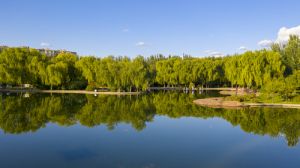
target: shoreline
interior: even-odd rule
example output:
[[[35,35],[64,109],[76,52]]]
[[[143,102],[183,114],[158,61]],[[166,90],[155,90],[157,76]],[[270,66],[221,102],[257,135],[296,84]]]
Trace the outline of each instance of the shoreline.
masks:
[[[191,90],[198,91],[200,90],[205,91],[234,91],[237,89],[233,88],[201,88],[197,87],[193,89],[188,89],[186,90],[193,91]],[[150,87],[149,90],[176,90],[181,91],[186,89],[183,87]]]
[[[277,103],[250,103],[235,101],[227,101],[223,99],[225,98],[219,97],[215,97],[213,98],[197,99],[193,101],[193,103],[201,106],[215,108],[223,108],[227,109],[230,108],[234,108],[259,107],[263,107],[280,108],[295,108],[300,109],[300,104],[295,104]]]
[[[33,93],[46,93],[63,94],[82,94],[105,95],[138,95],[142,93],[140,92],[97,92],[93,91],[79,90],[47,90],[29,89],[0,89],[0,92],[20,93],[24,93],[28,92]]]
[[[24,89],[16,88],[6,89],[0,88],[0,92],[22,93],[26,92],[35,93],[58,93],[65,94],[63,93],[70,94],[94,94],[113,95],[136,95],[144,93],[142,92],[114,92],[110,91],[104,92],[99,91],[99,92],[83,90],[49,90],[31,89],[26,88]],[[162,90],[169,91],[181,91],[185,88],[173,87],[150,87],[149,90],[152,91],[158,91]],[[232,91],[236,89],[232,88],[203,88],[200,90],[205,91]],[[199,90],[199,88],[196,89]]]

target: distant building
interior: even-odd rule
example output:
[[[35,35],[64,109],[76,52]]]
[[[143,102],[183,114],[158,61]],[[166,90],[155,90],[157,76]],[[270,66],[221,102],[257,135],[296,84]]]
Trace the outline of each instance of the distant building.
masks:
[[[49,57],[53,57],[56,56],[61,53],[70,53],[76,55],[77,55],[77,53],[72,51],[60,50],[45,49],[47,48],[43,49],[35,49],[37,50],[42,54],[44,54]],[[7,46],[0,46],[0,51],[6,48],[10,48]],[[23,47],[19,47],[22,48],[30,48],[27,46],[21,46]]]
[[[49,57],[53,57],[56,56],[61,53],[70,53],[76,55],[78,54],[75,52],[63,50],[58,50],[44,49],[37,49],[40,53],[44,54]]]
[[[0,46],[0,52],[4,49],[9,47],[7,46]]]

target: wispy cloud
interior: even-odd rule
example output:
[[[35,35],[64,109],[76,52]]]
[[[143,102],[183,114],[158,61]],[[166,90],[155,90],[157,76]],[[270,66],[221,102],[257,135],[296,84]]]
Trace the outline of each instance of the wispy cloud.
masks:
[[[122,29],[122,32],[126,33],[129,32],[129,29],[125,28],[126,29]]]
[[[271,40],[262,40],[258,42],[258,46],[263,47],[263,48],[270,47],[273,43],[273,41]]]
[[[238,50],[243,51],[249,50],[246,48],[248,47],[242,46],[238,48]]]
[[[204,53],[208,54],[209,53],[213,51],[209,50],[205,50]]]
[[[211,50],[207,50],[203,52],[205,53],[209,56],[218,57],[222,57],[225,55],[222,53],[217,51]]]
[[[50,44],[46,42],[41,42],[40,45],[42,47],[50,47]]]
[[[138,41],[135,45],[139,47],[145,47],[147,44],[145,42],[141,41],[139,43]]]

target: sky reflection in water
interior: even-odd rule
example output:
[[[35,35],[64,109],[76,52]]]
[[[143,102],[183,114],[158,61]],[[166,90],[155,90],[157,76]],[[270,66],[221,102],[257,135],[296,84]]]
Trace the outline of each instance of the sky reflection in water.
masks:
[[[0,125],[1,129],[0,138],[0,167],[201,167],[287,167],[299,167],[300,163],[298,157],[300,153],[298,142],[300,133],[300,110],[294,109],[281,109],[259,108],[231,110],[205,108],[193,105],[192,100],[197,98],[212,95],[195,95],[172,92],[164,93],[160,92],[152,94],[139,96],[101,96],[95,97],[91,95],[56,95],[38,94],[25,98],[21,95],[1,95],[0,116]]]

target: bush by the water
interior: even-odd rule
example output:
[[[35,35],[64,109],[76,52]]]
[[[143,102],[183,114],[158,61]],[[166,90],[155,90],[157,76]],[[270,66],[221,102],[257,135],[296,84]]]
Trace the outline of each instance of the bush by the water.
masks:
[[[232,101],[247,102],[258,102],[258,97],[254,94],[249,94],[245,95],[234,95],[225,97],[225,100],[228,101]]]

